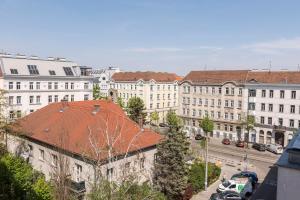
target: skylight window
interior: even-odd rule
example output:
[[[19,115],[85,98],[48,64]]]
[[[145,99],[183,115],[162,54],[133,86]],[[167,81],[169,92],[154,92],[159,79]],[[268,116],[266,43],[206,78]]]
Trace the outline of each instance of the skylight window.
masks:
[[[18,70],[16,69],[10,69],[12,75],[13,74],[18,74]]]
[[[69,67],[63,67],[64,70],[66,75],[69,76],[74,76],[72,69]]]
[[[56,75],[56,72],[53,70],[49,70],[49,74],[52,75]]]
[[[36,65],[27,65],[30,75],[39,75],[39,72]]]

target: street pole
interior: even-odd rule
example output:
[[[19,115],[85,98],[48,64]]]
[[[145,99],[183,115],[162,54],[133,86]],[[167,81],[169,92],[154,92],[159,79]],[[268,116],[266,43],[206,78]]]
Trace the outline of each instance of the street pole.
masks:
[[[206,151],[205,166],[205,191],[207,191],[207,187],[208,173],[208,133],[206,133]]]

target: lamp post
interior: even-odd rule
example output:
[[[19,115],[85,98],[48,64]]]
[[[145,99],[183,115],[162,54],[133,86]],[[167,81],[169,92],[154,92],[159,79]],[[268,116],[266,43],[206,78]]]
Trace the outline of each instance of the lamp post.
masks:
[[[206,150],[205,163],[205,191],[207,191],[208,179],[208,131],[206,134],[206,148],[205,146]]]

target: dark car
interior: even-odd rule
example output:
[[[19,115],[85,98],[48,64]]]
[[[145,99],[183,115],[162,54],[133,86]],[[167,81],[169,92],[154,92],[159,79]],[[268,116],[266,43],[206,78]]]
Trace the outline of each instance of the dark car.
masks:
[[[241,198],[239,193],[232,191],[225,191],[221,193],[214,193],[211,195],[209,200],[239,200],[243,199]]]
[[[263,144],[258,143],[254,143],[252,146],[252,148],[253,148],[259,151],[265,151],[266,150],[266,146]]]
[[[206,138],[200,134],[196,134],[195,139],[196,140],[201,140]]]
[[[159,123],[159,126],[162,127],[169,127],[168,124],[163,123]]]
[[[222,144],[229,145],[230,145],[231,142],[230,141],[228,138],[224,138],[222,141]]]
[[[244,145],[244,141],[238,140],[236,143],[237,148],[238,147],[242,147],[243,149]]]
[[[257,184],[258,180],[257,174],[255,172],[247,171],[242,171],[242,172],[235,174],[231,177],[231,180],[234,180],[235,178],[246,177],[251,178],[252,185],[255,186],[253,185]]]

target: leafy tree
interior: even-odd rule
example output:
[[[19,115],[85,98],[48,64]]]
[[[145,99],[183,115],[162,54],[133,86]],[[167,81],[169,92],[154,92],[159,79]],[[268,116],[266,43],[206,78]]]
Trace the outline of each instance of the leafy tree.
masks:
[[[125,104],[122,98],[121,97],[117,97],[117,103],[121,108],[125,108]]]
[[[46,182],[44,178],[45,177],[40,177],[32,186],[34,191],[36,195],[36,199],[39,200],[52,200],[53,198],[52,192],[52,188],[49,183]]]
[[[206,135],[206,137],[208,133],[213,131],[214,127],[214,124],[212,120],[211,120],[207,117],[204,118],[204,119],[200,121],[200,127],[202,128]]]
[[[150,116],[150,120],[155,122],[157,124],[159,120],[159,115],[157,111],[153,112],[152,112]]]
[[[129,99],[127,106],[127,112],[130,118],[137,123],[139,123],[140,118],[144,123],[145,121],[146,115],[145,111],[144,113],[145,108],[143,100],[139,97],[133,97]]]
[[[181,199],[184,192],[187,186],[187,167],[185,161],[185,157],[187,156],[189,148],[189,144],[184,133],[176,131],[173,132],[168,132],[168,133],[165,139],[161,141],[157,148],[156,161],[154,165],[154,183],[156,187],[170,199]]]
[[[96,100],[100,99],[100,97],[101,97],[99,84],[94,84],[93,87],[93,99]]]
[[[182,126],[182,122],[181,120],[176,114],[174,110],[169,110],[166,117],[167,119],[167,123],[170,127],[171,131],[179,131],[179,130]]]
[[[254,129],[255,119],[256,118],[252,115],[248,115],[246,118],[245,122],[244,123],[245,127],[247,131],[246,137],[245,140],[247,141],[247,145],[249,141],[249,137],[250,131]]]

